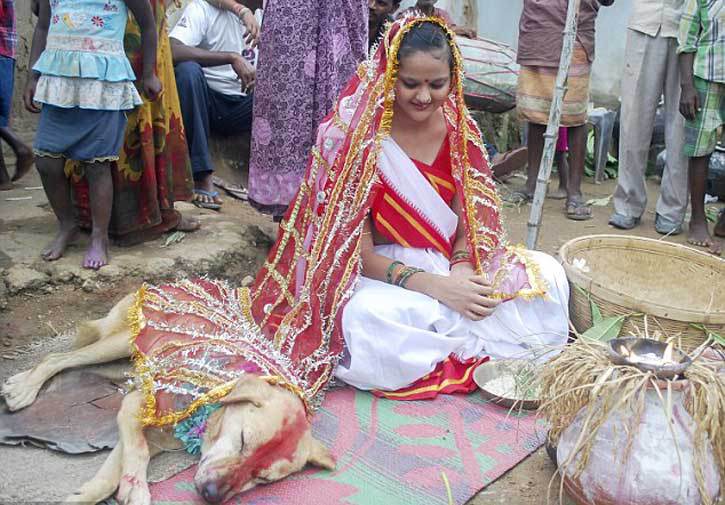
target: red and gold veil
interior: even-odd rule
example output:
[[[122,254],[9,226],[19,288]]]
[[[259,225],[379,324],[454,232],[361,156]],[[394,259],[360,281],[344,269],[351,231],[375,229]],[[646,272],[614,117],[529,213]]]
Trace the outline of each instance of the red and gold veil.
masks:
[[[136,348],[136,376],[148,400],[143,422],[159,426],[180,421],[199,407],[225,396],[242,373],[255,373],[298,394],[311,414],[318,405],[344,347],[341,324],[344,305],[352,295],[361,270],[360,247],[363,225],[380,184],[376,163],[382,140],[389,136],[393,117],[394,89],[399,65],[398,52],[404,35],[419,23],[432,22],[446,30],[454,56],[453,83],[444,111],[448,122],[452,173],[458,194],[462,195],[467,245],[479,273],[487,276],[503,298],[543,295],[544,290],[522,251],[506,246],[499,210],[501,205],[488,164],[480,132],[464,104],[462,57],[445,22],[438,18],[409,16],[392,23],[379,47],[360,67],[341,94],[333,110],[321,123],[299,192],[281,224],[278,238],[251,288],[230,288],[222,283],[204,280],[186,281],[159,287],[144,286],[139,292],[131,316]]]

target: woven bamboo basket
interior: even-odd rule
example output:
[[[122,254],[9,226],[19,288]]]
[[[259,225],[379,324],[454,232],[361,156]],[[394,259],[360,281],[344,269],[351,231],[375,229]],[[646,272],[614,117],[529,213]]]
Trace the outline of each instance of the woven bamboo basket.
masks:
[[[576,331],[583,332],[592,326],[590,299],[598,305],[604,317],[635,314],[627,318],[621,334],[625,335],[659,331],[666,337],[680,337],[684,349],[691,349],[701,344],[706,338],[705,332],[692,326],[701,324],[711,331],[725,336],[725,260],[685,246],[646,238],[615,235],[594,235],[573,239],[561,247],[560,254],[564,268],[572,288],[570,298],[570,316]]]

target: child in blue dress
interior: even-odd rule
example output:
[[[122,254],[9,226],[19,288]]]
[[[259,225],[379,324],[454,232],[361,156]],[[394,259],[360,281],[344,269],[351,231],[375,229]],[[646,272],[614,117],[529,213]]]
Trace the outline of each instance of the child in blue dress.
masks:
[[[26,109],[41,114],[34,144],[36,163],[49,202],[59,222],[59,232],[53,241],[41,254],[48,261],[59,259],[78,233],[71,195],[71,186],[64,169],[66,159],[81,161],[89,184],[90,204],[93,224],[90,244],[83,262],[84,268],[97,269],[108,263],[108,226],[112,210],[113,190],[110,162],[118,159],[126,124],[126,112],[143,103],[134,85],[135,75],[125,53],[123,44],[128,8],[139,23],[142,35],[143,69],[143,92],[153,101],[161,91],[161,83],[155,75],[157,38],[154,17],[148,0],[40,0],[38,21],[33,37],[28,80],[24,95]],[[42,104],[41,110],[35,102]]]

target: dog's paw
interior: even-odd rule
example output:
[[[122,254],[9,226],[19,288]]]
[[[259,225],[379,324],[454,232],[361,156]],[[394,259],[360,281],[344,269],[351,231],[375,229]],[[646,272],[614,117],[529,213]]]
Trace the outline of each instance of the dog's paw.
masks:
[[[151,497],[149,488],[147,482],[132,475],[126,474],[121,479],[116,497],[116,499],[120,505],[151,505]]]
[[[9,378],[3,383],[1,392],[10,411],[16,411],[31,405],[35,400],[43,382],[37,382],[33,380],[32,373],[32,369],[15,375]]]

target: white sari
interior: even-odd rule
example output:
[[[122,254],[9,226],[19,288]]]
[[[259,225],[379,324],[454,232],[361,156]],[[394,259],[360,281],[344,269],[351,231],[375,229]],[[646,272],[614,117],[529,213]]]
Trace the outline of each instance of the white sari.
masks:
[[[344,309],[342,325],[346,346],[346,355],[334,372],[338,378],[359,389],[397,390],[408,386],[434,370],[437,365],[452,354],[462,360],[474,357],[544,359],[566,343],[568,334],[568,284],[563,268],[554,258],[543,253],[527,251],[528,261],[536,264],[547,289],[546,295],[529,300],[518,298],[502,303],[492,315],[476,323],[429,296],[362,276],[354,294]],[[384,140],[378,163],[381,176],[396,193],[421,212],[429,223],[448,237],[455,237],[458,218],[393,140]],[[450,274],[449,260],[436,249],[407,248],[396,244],[375,246],[377,254],[432,273],[446,276]]]

